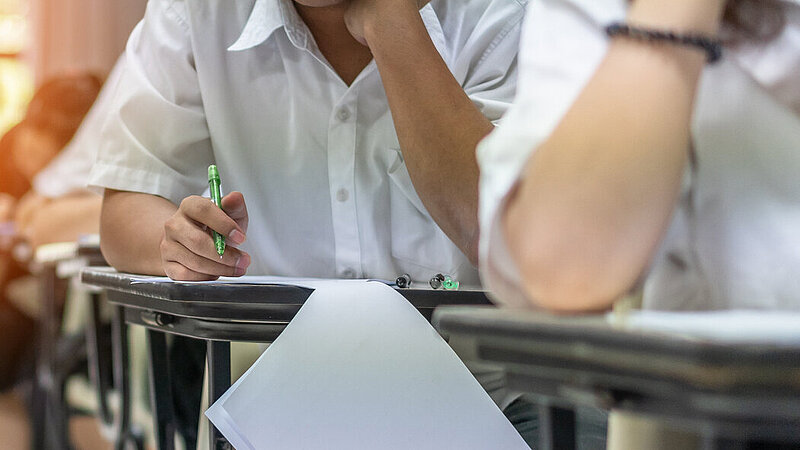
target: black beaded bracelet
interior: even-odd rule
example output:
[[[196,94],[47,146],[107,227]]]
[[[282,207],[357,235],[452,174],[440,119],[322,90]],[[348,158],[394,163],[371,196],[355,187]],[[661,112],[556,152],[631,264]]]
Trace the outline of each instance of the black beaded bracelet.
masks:
[[[711,38],[697,34],[681,34],[670,31],[655,30],[637,27],[621,22],[615,22],[605,28],[606,34],[610,37],[615,37],[620,36],[642,41],[649,42],[661,41],[679,45],[693,47],[701,49],[706,52],[708,64],[712,64],[718,61],[722,57],[723,47],[720,40]]]

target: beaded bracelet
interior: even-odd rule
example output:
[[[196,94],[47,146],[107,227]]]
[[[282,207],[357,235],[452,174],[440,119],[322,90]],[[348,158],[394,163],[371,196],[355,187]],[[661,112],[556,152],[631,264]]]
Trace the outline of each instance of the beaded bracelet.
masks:
[[[698,34],[680,34],[670,31],[655,30],[637,27],[621,22],[615,22],[605,28],[606,34],[610,37],[615,37],[620,36],[642,41],[647,42],[661,41],[679,45],[693,47],[701,49],[706,52],[708,64],[714,64],[722,57],[723,49],[721,41]]]

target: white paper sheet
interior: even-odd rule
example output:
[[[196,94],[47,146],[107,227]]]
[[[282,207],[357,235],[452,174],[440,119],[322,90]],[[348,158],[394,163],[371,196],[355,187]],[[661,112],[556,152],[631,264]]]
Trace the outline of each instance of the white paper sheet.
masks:
[[[240,380],[205,413],[237,449],[445,449],[524,449],[528,447],[457,356],[417,310],[393,289],[381,283],[360,281],[334,281],[320,284],[287,328]]]
[[[675,334],[692,338],[724,343],[779,345],[800,345],[800,312],[782,311],[770,311],[731,310],[729,311],[683,312],[641,311],[628,313],[621,324],[624,329]],[[609,316],[609,321],[617,322],[618,320]]]

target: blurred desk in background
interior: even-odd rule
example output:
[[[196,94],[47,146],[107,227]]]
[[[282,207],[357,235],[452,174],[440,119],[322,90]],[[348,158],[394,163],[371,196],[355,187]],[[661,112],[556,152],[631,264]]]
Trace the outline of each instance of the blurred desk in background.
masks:
[[[747,448],[747,444],[800,444],[800,324],[796,328],[793,339],[785,339],[779,344],[734,342],[692,337],[678,333],[623,330],[611,325],[606,316],[567,317],[534,312],[483,308],[446,307],[436,310],[433,322],[463,360],[493,364],[505,370],[509,389],[533,395],[541,406],[541,449],[575,448],[573,406],[585,405],[631,412],[652,417],[703,435],[705,449]]]
[[[108,320],[102,317],[102,291],[81,284],[78,279],[83,267],[106,265],[99,246],[99,236],[94,235],[81,238],[78,242],[57,243],[44,245],[36,249],[31,264],[31,271],[38,279],[40,286],[40,308],[36,355],[35,375],[31,397],[32,449],[69,448],[73,445],[69,435],[69,419],[74,410],[66,398],[67,381],[74,375],[87,375],[97,395],[95,406],[109,437],[120,447],[130,442],[137,448],[143,448],[141,435],[130,430],[128,422],[129,413],[121,411],[114,415],[109,405],[109,397],[113,391],[127,396],[127,382],[122,373],[115,373],[112,387],[110,343],[122,348],[126,345],[127,336],[123,326],[116,326],[112,335]],[[78,330],[66,331],[64,325],[64,311],[69,301],[67,294],[68,286],[74,295],[80,290],[89,296],[88,316]]]

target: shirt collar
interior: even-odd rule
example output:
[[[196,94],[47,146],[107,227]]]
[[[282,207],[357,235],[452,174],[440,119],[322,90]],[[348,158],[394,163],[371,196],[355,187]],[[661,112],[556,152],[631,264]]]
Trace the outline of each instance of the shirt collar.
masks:
[[[257,0],[241,34],[235,43],[228,48],[229,51],[242,51],[250,49],[263,43],[278,29],[283,27],[294,44],[301,47],[306,46],[309,40],[307,28],[298,14],[290,0]],[[446,48],[445,40],[442,26],[433,8],[429,2],[420,12],[424,23],[436,47],[444,57]]]
[[[291,0],[257,0],[241,34],[235,43],[228,48],[229,51],[241,51],[250,49],[264,43],[278,28],[285,28],[289,36],[294,42],[299,36],[304,42],[307,29],[291,3]]]

